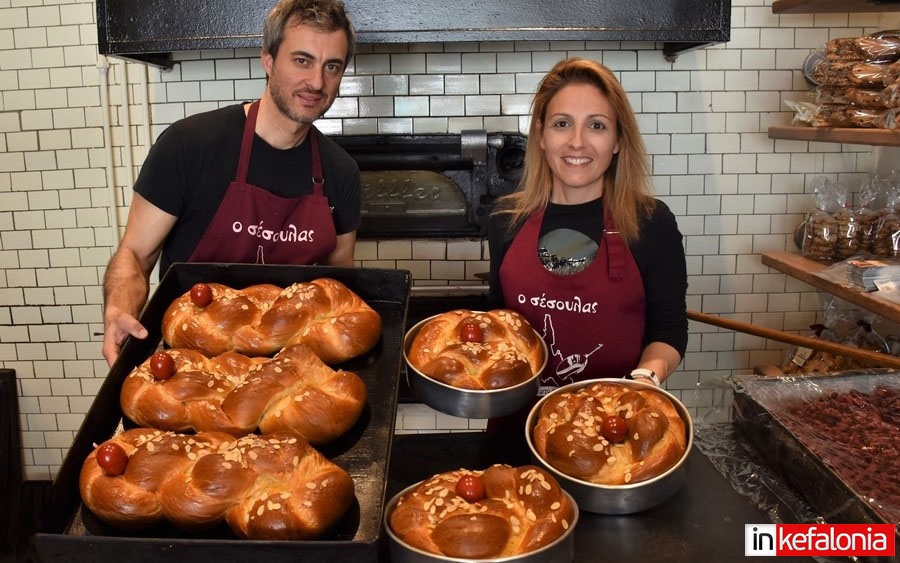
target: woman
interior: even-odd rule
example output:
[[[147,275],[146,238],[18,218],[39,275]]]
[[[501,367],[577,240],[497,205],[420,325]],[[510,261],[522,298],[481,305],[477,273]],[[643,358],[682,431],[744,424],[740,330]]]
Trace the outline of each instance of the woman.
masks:
[[[519,310],[544,337],[551,356],[541,379],[542,394],[571,382],[602,377],[631,377],[659,385],[681,363],[687,342],[686,292],[687,280],[682,238],[671,210],[651,195],[647,157],[634,114],[621,86],[609,69],[594,61],[572,58],[558,62],[541,82],[534,99],[523,177],[518,191],[500,199],[492,217],[489,238],[491,261],[491,298],[494,306]]]

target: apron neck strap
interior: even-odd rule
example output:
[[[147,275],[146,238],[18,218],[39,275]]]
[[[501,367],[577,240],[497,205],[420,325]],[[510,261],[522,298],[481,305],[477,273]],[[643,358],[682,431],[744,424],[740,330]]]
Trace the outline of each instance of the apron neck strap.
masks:
[[[242,184],[246,184],[257,119],[259,108],[259,99],[250,105],[246,118],[243,134],[237,173],[235,181]],[[310,142],[313,192],[317,195],[323,195],[323,188],[324,180],[317,135],[317,129],[311,124],[308,134]]]
[[[259,101],[257,100],[250,105],[247,115],[242,139],[241,150],[236,178],[236,182],[246,184],[253,141],[255,133],[255,128],[259,107]]]
[[[608,202],[604,202],[603,208],[604,220],[604,237],[607,248],[608,272],[609,278],[613,280],[620,280],[624,278],[625,270],[627,248],[624,240],[617,228],[614,220],[609,212]]]
[[[310,142],[311,155],[312,177],[313,194],[322,195],[324,182],[323,171],[320,155],[318,141],[318,133],[315,126],[311,125],[307,134]]]

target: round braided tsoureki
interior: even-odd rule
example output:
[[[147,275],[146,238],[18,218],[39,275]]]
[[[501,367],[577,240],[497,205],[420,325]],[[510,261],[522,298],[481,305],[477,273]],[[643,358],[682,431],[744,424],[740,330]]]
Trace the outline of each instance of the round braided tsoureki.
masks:
[[[360,417],[366,401],[366,385],[355,373],[333,369],[325,364],[304,344],[288,346],[273,358],[249,358],[231,351],[209,359],[194,350],[170,349],[158,353],[133,370],[124,380],[120,397],[123,413],[138,425],[169,431],[221,431],[238,437],[258,430],[262,433],[286,433],[301,437],[314,444],[327,443],[348,431]],[[173,359],[172,373],[159,380],[154,375],[154,359],[163,354]]]
[[[381,335],[381,319],[377,312],[341,282],[330,278],[321,278],[308,282],[296,283],[284,289],[270,284],[253,285],[244,289],[234,289],[218,283],[205,284],[211,291],[211,300],[201,306],[193,302],[190,290],[173,302],[165,312],[162,324],[163,339],[169,347],[194,349],[210,357],[232,350],[252,356],[270,356],[285,347],[300,343],[306,344],[327,364],[336,364],[365,353],[374,347]]]
[[[424,324],[414,338],[407,355],[408,360],[414,368],[428,377],[457,388],[475,390],[489,390],[511,387],[534,377],[540,370],[545,360],[544,348],[540,337],[519,313],[504,308],[485,312],[477,312],[466,310],[454,310],[436,316]]]
[[[564,474],[588,482],[605,485],[621,485],[645,481],[663,473],[675,465],[685,453],[687,439],[685,424],[672,402],[663,394],[650,388],[638,389],[620,383],[597,382],[572,392],[557,392],[545,399],[532,434],[534,446],[541,458]],[[622,419],[627,426],[627,432],[622,431],[618,441],[609,437],[609,432],[604,432],[604,420],[612,415]]]
[[[512,467],[498,464],[481,471],[462,469],[435,475],[401,496],[389,520],[391,529],[398,538],[410,546],[433,554],[470,559],[491,559],[526,554],[549,544],[561,537],[574,522],[575,510],[570,500],[550,474],[535,466]],[[457,484],[463,476],[475,476],[484,486],[484,499],[470,503],[457,493]]]
[[[178,434],[142,428],[123,431],[95,449],[86,459],[80,475],[80,493],[85,506],[101,520],[113,527],[130,531],[146,529],[167,520],[179,528],[194,532],[209,529],[224,520],[234,533],[241,538],[276,540],[306,540],[320,537],[340,520],[352,504],[355,495],[353,481],[347,472],[327,459],[301,439],[282,435],[251,435],[237,439],[222,433]],[[121,474],[108,474],[98,461],[98,452],[112,444],[120,447],[128,458]]]

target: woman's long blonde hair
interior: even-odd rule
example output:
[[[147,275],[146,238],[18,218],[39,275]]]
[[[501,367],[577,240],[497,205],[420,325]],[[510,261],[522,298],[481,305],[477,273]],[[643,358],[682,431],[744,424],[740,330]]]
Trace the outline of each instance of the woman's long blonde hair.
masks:
[[[632,108],[621,85],[610,70],[598,62],[581,58],[568,58],[557,63],[541,81],[532,103],[532,116],[522,178],[517,191],[499,199],[495,213],[507,213],[511,215],[510,224],[515,227],[533,213],[545,207],[551,198],[552,174],[539,141],[545,121],[547,106],[560,89],[571,84],[589,84],[595,86],[607,97],[616,117],[619,152],[614,155],[604,178],[603,193],[604,203],[615,220],[617,228],[627,241],[634,241],[639,235],[640,216],[651,213],[655,203],[650,186],[648,158]]]

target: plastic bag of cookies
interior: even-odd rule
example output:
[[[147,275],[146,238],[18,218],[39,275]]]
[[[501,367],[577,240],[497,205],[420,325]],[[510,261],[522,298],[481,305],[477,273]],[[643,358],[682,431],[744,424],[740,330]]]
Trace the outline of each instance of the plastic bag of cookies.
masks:
[[[881,87],[890,83],[887,79],[890,63],[861,60],[837,60],[821,58],[813,62],[811,70],[805,76],[817,85],[868,87]]]
[[[849,224],[845,224],[843,228],[835,216],[839,211],[846,209],[847,199],[847,191],[838,183],[823,176],[816,176],[814,180],[814,198],[817,210],[807,217],[801,253],[806,257],[816,261],[830,262],[834,260],[839,235],[843,229],[844,234],[842,238],[846,238],[846,232],[849,228]]]
[[[823,45],[822,52],[828,59],[845,60],[874,60],[895,59],[900,57],[900,37],[897,30],[877,33],[859,37],[848,37],[832,39]]]
[[[846,87],[825,85],[821,85],[816,87],[814,95],[816,103],[820,105],[827,104],[836,104],[849,105],[868,108],[885,108],[885,98],[884,89],[879,87],[875,88],[861,88],[848,86]]]
[[[891,129],[900,127],[900,121],[897,108],[889,109],[864,107],[842,104],[824,104],[817,107],[810,123],[815,127],[873,128]]]
[[[885,208],[875,223],[873,230],[873,242],[872,253],[877,256],[887,258],[900,258],[900,176],[895,172],[890,179],[881,181],[882,189],[886,191],[886,203]]]

